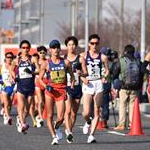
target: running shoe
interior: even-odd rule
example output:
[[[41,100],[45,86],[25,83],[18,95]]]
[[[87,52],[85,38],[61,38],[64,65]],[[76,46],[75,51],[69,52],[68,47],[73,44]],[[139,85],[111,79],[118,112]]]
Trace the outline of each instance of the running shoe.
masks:
[[[3,117],[4,121],[2,122],[6,125],[9,124],[7,125],[12,125],[12,120],[9,116],[8,118],[4,113]]]
[[[24,131],[27,131],[29,127],[29,125],[25,124],[19,125],[21,124],[18,124],[17,129],[17,131],[21,133],[21,132],[24,133],[26,132]]]
[[[0,115],[3,116],[4,114],[4,108],[1,108]]]
[[[12,125],[12,118],[8,118],[8,125]]]
[[[19,133],[23,132],[23,133],[28,130],[29,127],[30,126],[24,123],[25,124],[21,124],[19,117],[17,115],[16,119],[17,121],[16,122],[17,130]]]
[[[39,116],[37,116],[36,119],[37,124],[37,128],[39,128],[43,126],[44,126],[44,122],[43,119],[39,118]]]
[[[93,135],[89,135],[88,138],[87,143],[96,143],[96,141]]]
[[[86,121],[83,127],[83,134],[88,134],[89,129],[90,125],[90,123],[89,125]]]
[[[67,142],[70,143],[68,144],[73,143],[73,137],[72,133],[69,133],[67,137]]]
[[[33,122],[33,127],[37,127],[37,121],[35,119]]]
[[[58,141],[57,137],[54,137],[51,143],[51,145],[58,145]]]
[[[25,123],[23,124],[22,125],[22,132],[24,132],[28,130],[29,129],[29,125]]]
[[[17,124],[16,122],[17,130],[20,134],[22,132],[22,128],[21,124]]]
[[[60,129],[55,129],[57,139],[60,140],[62,139],[63,135]]]

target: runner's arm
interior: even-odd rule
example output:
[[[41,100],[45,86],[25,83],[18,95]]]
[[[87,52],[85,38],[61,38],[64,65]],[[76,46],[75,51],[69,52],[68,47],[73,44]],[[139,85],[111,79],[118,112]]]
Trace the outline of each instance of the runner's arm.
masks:
[[[85,57],[80,56],[80,60],[82,71],[80,74],[81,77],[85,77],[88,76],[88,70],[87,72],[86,62],[84,58]]]
[[[39,74],[39,80],[41,84],[42,85],[46,88],[47,85],[43,82],[43,78],[46,71],[48,71],[48,62],[46,62],[48,61],[44,62],[41,66]]]
[[[68,60],[66,59],[65,58],[65,62],[66,68],[67,68],[69,73],[71,77],[71,86],[73,89],[74,86],[75,78],[73,73],[72,70],[71,66]]]
[[[104,77],[105,78],[107,78],[109,74],[109,63],[108,65],[109,62],[108,57],[106,55],[102,54],[101,53],[101,58],[102,62],[104,65],[105,70]]]
[[[35,70],[32,74],[36,75],[39,74],[40,70],[40,65],[39,67],[38,59],[36,57],[32,57],[31,61],[33,62],[31,63],[34,63],[36,68],[36,72]]]

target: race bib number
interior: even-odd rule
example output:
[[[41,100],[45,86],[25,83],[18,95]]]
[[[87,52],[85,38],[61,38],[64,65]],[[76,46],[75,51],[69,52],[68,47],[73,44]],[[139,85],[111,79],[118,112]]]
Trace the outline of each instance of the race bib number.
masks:
[[[20,79],[32,78],[32,74],[30,74],[24,71],[25,68],[29,68],[27,69],[32,70],[30,65],[29,67],[28,65],[28,67],[19,67],[19,75]]]
[[[87,79],[92,80],[99,79],[101,77],[100,74],[100,68],[88,68],[88,72],[89,76],[88,75]]]
[[[51,71],[51,81],[54,83],[64,83],[66,80],[66,75],[65,70],[60,70],[56,71]]]
[[[75,81],[74,85],[75,83],[75,85],[79,85],[80,81],[79,83],[79,77],[77,73],[74,73]],[[67,86],[71,86],[71,77],[69,73],[67,73]]]

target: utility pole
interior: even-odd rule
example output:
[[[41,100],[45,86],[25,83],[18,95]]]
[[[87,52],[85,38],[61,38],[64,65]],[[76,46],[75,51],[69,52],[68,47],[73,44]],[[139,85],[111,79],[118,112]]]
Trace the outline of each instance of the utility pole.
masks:
[[[124,25],[124,0],[121,0],[121,13],[120,17],[121,15],[120,22],[120,38],[119,49],[121,55],[123,48],[123,39]]]
[[[75,36],[75,16],[76,4],[75,0],[72,0],[71,5],[71,15],[72,13],[71,18],[71,35],[74,36]]]
[[[22,0],[20,0],[19,15],[20,13],[19,17],[19,21],[18,32],[18,43],[20,43],[21,39],[21,28],[22,14]]]
[[[40,19],[39,17],[40,21],[40,43],[43,44],[44,42],[44,0],[41,0],[40,11]]]
[[[77,32],[78,28],[78,13],[79,5],[78,0],[75,0],[75,35],[77,35],[78,31]]]
[[[100,8],[101,10],[100,5],[102,1],[100,0],[96,0],[95,5],[95,33],[98,33],[99,21],[99,9],[101,12]]]
[[[89,30],[89,24],[88,26],[89,20],[89,1],[87,0],[85,0],[85,51],[88,51],[88,44]]]
[[[146,29],[146,0],[142,0],[142,6],[141,21],[141,59],[143,62],[145,55],[145,41],[146,37],[145,33]]]

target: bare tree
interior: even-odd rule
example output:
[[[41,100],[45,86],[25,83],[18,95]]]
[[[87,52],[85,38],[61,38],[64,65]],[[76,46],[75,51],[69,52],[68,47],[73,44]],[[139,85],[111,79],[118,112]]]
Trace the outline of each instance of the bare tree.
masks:
[[[107,16],[103,18],[102,23],[100,23],[98,30],[98,34],[100,35],[101,39],[101,46],[107,46],[118,51],[119,47],[119,40],[120,36],[119,35],[121,18],[120,15],[120,11],[118,10],[118,6],[113,4],[109,4],[105,9],[106,10],[108,15]],[[137,43],[136,46],[136,47],[139,51],[140,47],[140,40],[141,20],[141,11],[139,10],[135,12],[134,11],[130,9],[126,9],[124,13],[124,20],[123,39],[123,47],[127,44]],[[58,23],[59,27],[60,27],[58,31],[60,39],[64,39],[65,38],[71,34],[70,28],[67,24],[63,23]],[[149,44],[150,40],[150,9],[148,9],[147,10],[147,20],[146,18],[147,24],[146,33],[147,39],[146,43]],[[82,20],[80,20],[80,26],[78,26],[78,32],[76,33],[76,37],[79,39],[84,39],[84,19]],[[93,19],[89,21],[89,34],[95,33],[94,32],[94,26],[93,21],[94,23]],[[148,2],[147,7],[148,8],[150,7],[150,2]]]

